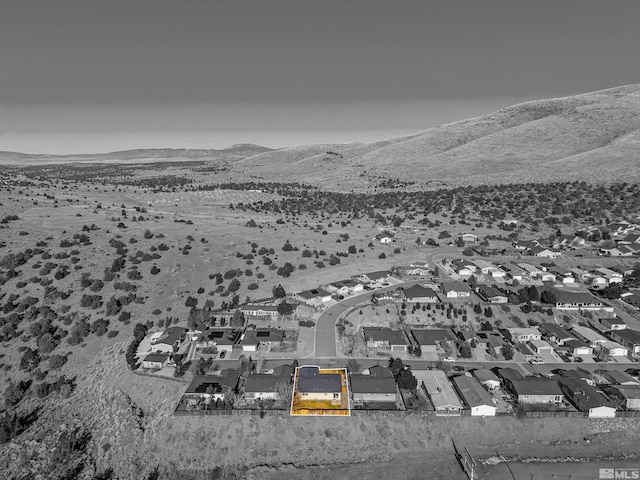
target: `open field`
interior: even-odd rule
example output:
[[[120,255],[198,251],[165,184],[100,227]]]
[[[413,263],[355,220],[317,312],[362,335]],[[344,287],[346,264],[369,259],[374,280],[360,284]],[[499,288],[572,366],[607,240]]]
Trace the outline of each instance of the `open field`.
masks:
[[[323,474],[367,477],[374,465],[393,479],[394,468],[404,479],[425,469],[418,459],[426,451],[443,478],[455,478],[460,473],[450,459],[452,436],[468,438],[469,446],[483,446],[499,437],[502,446],[534,439],[540,443],[570,439],[577,442],[593,433],[593,422],[571,419],[529,420],[524,427],[514,419],[432,419],[400,414],[356,414],[348,418],[292,418],[245,416],[172,417],[172,413],[193,373],[178,378],[159,378],[131,372],[124,358],[138,322],[157,332],[169,325],[195,325],[197,314],[209,321],[220,312],[233,313],[240,304],[272,297],[274,286],[281,285],[288,294],[363,273],[460,256],[464,248],[448,245],[464,232],[501,237],[488,243],[507,246],[510,232],[499,227],[494,215],[501,199],[486,207],[482,190],[468,195],[478,203],[454,214],[458,192],[415,198],[393,190],[365,197],[310,191],[295,185],[214,188],[209,184],[234,180],[230,174],[196,170],[204,165],[129,164],[125,166],[47,165],[45,169],[0,168],[0,281],[0,377],[7,409],[37,414],[37,420],[0,450],[0,471],[9,472],[7,478],[25,478],[40,472],[59,472],[65,462],[47,452],[62,450],[60,434],[76,427],[88,430],[84,449],[72,452],[65,460],[78,460],[91,475],[113,468],[115,478],[146,478],[157,465],[168,479],[177,471],[201,472],[217,467],[221,478],[267,478],[272,475]],[[525,222],[518,198],[509,191],[513,209],[498,212],[505,217],[520,215],[517,236],[524,238],[553,234],[560,226],[567,232],[614,214],[608,211],[558,224],[543,219],[569,217],[569,212],[552,213],[541,208],[540,218]],[[476,329],[485,317],[466,304],[467,322],[436,309],[412,311],[408,306],[401,324],[422,326],[454,323]],[[365,322],[399,326],[398,305],[383,305],[352,311],[345,323],[348,333],[358,333]],[[626,185],[601,194],[626,199],[618,209],[627,215],[634,208],[635,189]],[[298,332],[296,356],[312,355],[314,327],[304,326]],[[493,307],[492,324],[513,327],[519,307]],[[633,433],[619,433],[628,443],[618,445],[625,452],[635,448]],[[395,230],[393,244],[383,245],[374,237]],[[602,259],[602,264],[632,265],[636,259]],[[294,331],[298,319],[313,320],[316,314],[309,308],[287,328]],[[48,391],[63,375],[72,381],[63,389]],[[396,229],[397,222],[419,225],[420,231]],[[567,198],[574,198],[583,187],[566,186]],[[531,313],[526,317],[540,322],[552,317]],[[277,354],[284,359],[294,355],[289,346]],[[543,187],[531,190],[527,195],[544,197]],[[436,239],[440,247],[425,247],[425,239]],[[567,314],[572,323],[579,320],[575,314]]]

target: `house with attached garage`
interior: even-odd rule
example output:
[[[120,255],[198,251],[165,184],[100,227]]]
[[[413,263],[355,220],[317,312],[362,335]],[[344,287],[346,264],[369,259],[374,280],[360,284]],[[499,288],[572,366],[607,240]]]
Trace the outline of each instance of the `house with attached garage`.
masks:
[[[431,272],[431,270],[426,266],[409,266],[404,269],[404,273],[407,275],[422,276],[428,276]]]
[[[535,327],[517,327],[513,328],[505,328],[500,330],[505,333],[506,338],[510,339],[513,343],[520,343],[529,342],[533,340],[541,340],[541,332]]]
[[[443,291],[446,295],[446,297],[451,299],[458,298],[468,298],[471,294],[471,290],[468,284],[462,282],[452,281],[442,281],[442,287]]]
[[[574,327],[570,330],[576,337],[576,338],[585,342],[595,349],[599,349],[603,343],[607,342],[607,338],[597,332],[591,328],[579,325]]]
[[[593,273],[598,276],[604,277],[608,282],[609,284],[618,283],[622,283],[623,279],[623,274],[617,272],[613,270],[606,268],[601,267],[595,269]]]
[[[168,328],[163,332],[159,334],[156,334],[152,337],[150,351],[153,352],[159,352],[172,353],[178,350],[183,343],[189,340],[187,336],[188,329],[183,327],[174,326]]]
[[[609,385],[610,386],[603,387],[606,392],[620,410],[636,411],[640,410],[640,386],[635,386]]]
[[[518,267],[525,272],[529,277],[534,279],[538,277],[542,272],[544,270],[542,270],[538,267],[531,265],[527,263],[518,263],[517,266]]]
[[[435,410],[436,416],[460,416],[463,406],[451,383],[443,370],[411,370],[418,381],[418,386],[423,388],[431,402]]]
[[[620,385],[625,386],[640,386],[640,382],[637,379],[625,372],[616,370],[611,370],[604,373],[604,377],[612,384]]]
[[[463,375],[452,377],[452,381],[460,397],[464,403],[471,411],[471,416],[495,416],[497,410],[490,396],[477,379],[471,376]]]
[[[606,332],[617,331],[626,329],[627,325],[621,318],[617,317],[608,317],[593,322],[592,325],[602,332]]]
[[[220,376],[216,375],[196,375],[185,391],[183,398],[187,404],[194,405],[202,401],[206,403],[211,401],[224,400],[225,396],[231,392],[236,390],[240,377],[240,372],[236,370],[224,370]]]
[[[508,302],[508,297],[498,288],[492,285],[478,284],[476,287],[476,291],[483,300],[493,304],[502,304]]]
[[[587,343],[583,341],[578,340],[574,338],[574,339],[566,341],[564,345],[569,351],[573,355],[593,355],[593,348]]]
[[[620,357],[627,356],[629,352],[628,348],[621,345],[616,342],[608,340],[600,345],[601,350],[607,355],[611,357]]]
[[[538,328],[541,333],[541,339],[546,340],[544,341],[552,342],[558,345],[564,345],[568,341],[575,340],[575,337],[564,328],[555,323],[543,323],[538,326]]]
[[[224,351],[228,353],[232,352],[233,347],[240,335],[238,331],[232,329],[220,328],[208,328],[199,335],[196,345],[196,349],[211,348],[215,348],[217,352]]]
[[[510,385],[510,390],[519,403],[536,404],[561,403],[564,396],[556,380],[550,378],[540,377],[526,377],[519,380],[513,380]]]
[[[444,344],[448,344],[449,346],[453,347],[455,340],[454,334],[449,329],[412,329],[411,334],[420,347],[423,353],[436,353],[437,349],[437,343],[444,347]]]
[[[342,398],[342,376],[337,373],[324,373],[316,366],[303,366],[298,368],[296,387],[296,393],[300,394],[303,400],[309,400],[324,401],[328,400],[336,403],[340,403]]]
[[[149,369],[158,370],[164,368],[167,364],[169,360],[169,353],[157,352],[159,353],[152,353],[144,357],[141,363],[141,367],[145,369]]]
[[[352,279],[347,279],[331,283],[326,286],[328,291],[340,295],[349,295],[360,292],[364,291],[364,285]]]
[[[361,405],[372,402],[386,402],[395,403],[398,398],[398,391],[394,377],[357,374],[350,374],[350,390],[353,401],[355,405]]]
[[[635,355],[640,355],[640,332],[635,330],[627,329],[621,330],[612,330],[609,334],[610,338],[615,341],[628,348],[631,353]]]
[[[529,254],[534,256],[553,259],[557,258],[561,256],[561,252],[557,250],[541,247],[535,247],[530,250]]]
[[[425,287],[420,285],[414,285],[407,288],[402,288],[402,296],[403,300],[409,303],[419,303],[424,304],[431,303],[435,303],[438,301],[437,294],[430,288]]]
[[[506,389],[510,389],[513,381],[523,379],[524,377],[520,371],[516,369],[509,367],[502,368],[498,368],[496,372],[497,376],[501,379],[502,384]]]
[[[292,294],[292,298],[303,303],[316,307],[321,306],[326,302],[329,302],[332,298],[332,294],[320,288],[308,290]]]
[[[368,348],[380,348],[392,351],[393,352],[406,352],[408,347],[404,333],[400,330],[383,327],[364,327],[363,332],[366,344]]]
[[[257,351],[258,347],[261,345],[267,348],[272,348],[281,344],[284,339],[284,331],[272,328],[257,328],[253,330],[248,329],[241,338],[239,343],[242,347],[242,350],[246,352]]]
[[[611,418],[615,417],[616,409],[614,404],[608,400],[605,396],[594,387],[582,380],[563,376],[558,376],[558,382],[562,391],[566,397],[578,410],[583,412],[591,418]]]
[[[374,283],[379,283],[384,282],[390,278],[391,272],[387,271],[373,271],[375,272],[364,273],[356,277],[356,279],[366,285]]]

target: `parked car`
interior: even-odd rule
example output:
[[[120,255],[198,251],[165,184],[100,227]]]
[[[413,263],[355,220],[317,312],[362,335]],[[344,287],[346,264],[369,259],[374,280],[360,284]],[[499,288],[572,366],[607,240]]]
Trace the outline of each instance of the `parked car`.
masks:
[[[543,359],[539,358],[534,358],[529,361],[530,364],[535,365],[543,364],[545,363]]]
[[[445,357],[444,359],[443,357],[443,362],[455,362],[455,358],[451,357]]]

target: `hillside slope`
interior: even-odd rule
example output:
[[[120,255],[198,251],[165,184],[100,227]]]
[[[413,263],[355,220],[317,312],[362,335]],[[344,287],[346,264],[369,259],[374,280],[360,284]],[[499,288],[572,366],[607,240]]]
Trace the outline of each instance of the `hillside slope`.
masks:
[[[533,101],[515,105],[487,115],[435,127],[414,135],[363,145],[297,147],[295,159],[288,156],[284,162],[280,151],[248,157],[231,170],[246,173],[249,165],[253,176],[310,182],[319,185],[343,188],[365,188],[373,186],[381,178],[387,177],[427,184],[463,184],[567,180],[640,181],[640,85],[630,85],[591,93],[555,99]],[[330,151],[339,152],[340,156],[332,155]]]

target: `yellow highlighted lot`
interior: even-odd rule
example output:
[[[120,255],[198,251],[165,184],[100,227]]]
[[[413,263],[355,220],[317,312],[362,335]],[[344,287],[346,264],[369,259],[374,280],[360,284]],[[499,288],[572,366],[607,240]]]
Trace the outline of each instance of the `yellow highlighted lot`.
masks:
[[[291,411],[291,415],[304,416],[322,416],[326,415],[341,416],[350,416],[350,398],[348,384],[348,378],[346,369],[319,369],[319,375],[340,375],[341,379],[341,390],[339,398],[327,399],[329,398],[317,398],[313,393],[305,395],[298,391],[299,370],[305,366],[297,368],[294,377],[294,385]],[[317,397],[321,397],[326,394],[320,393]]]

